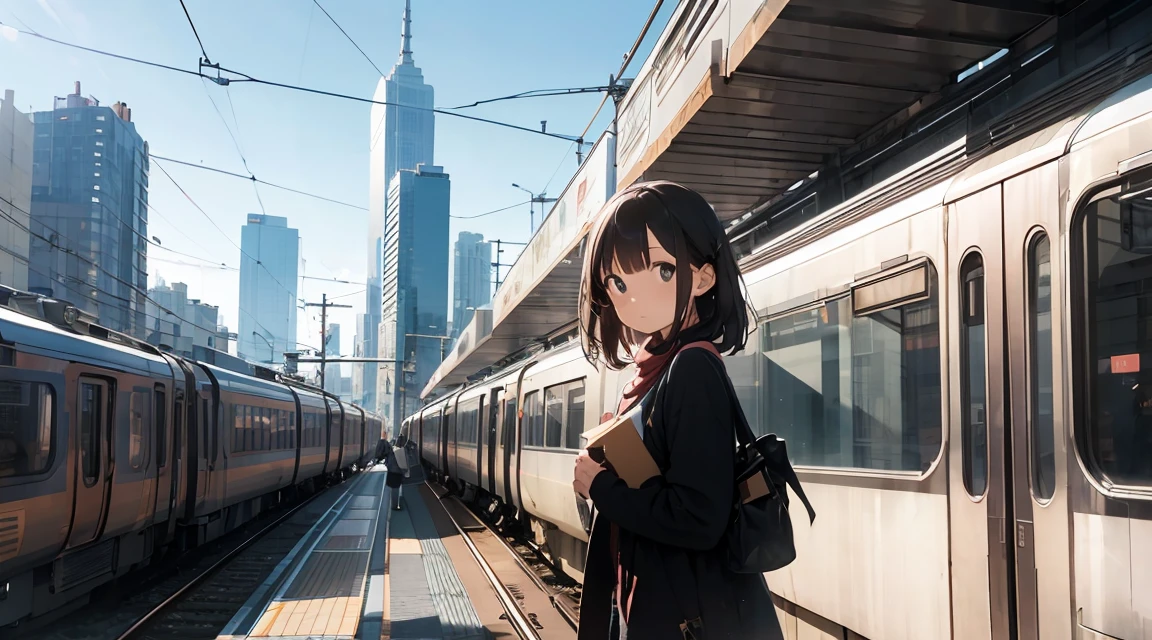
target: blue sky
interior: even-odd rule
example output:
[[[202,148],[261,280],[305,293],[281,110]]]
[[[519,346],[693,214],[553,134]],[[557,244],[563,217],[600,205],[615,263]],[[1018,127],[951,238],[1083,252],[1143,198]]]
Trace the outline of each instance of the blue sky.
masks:
[[[124,101],[154,154],[244,173],[244,163],[209,95],[236,134],[249,168],[259,179],[367,206],[369,105],[259,85],[239,84],[226,89],[197,78],[117,60],[7,32],[0,40],[0,90],[12,88],[21,111],[51,109],[53,96],[71,94],[74,81],[104,105]],[[604,85],[617,69],[652,8],[653,0],[511,0],[500,2],[465,0],[413,0],[413,46],[415,62],[435,89],[438,108],[530,90]],[[211,60],[259,78],[370,98],[380,75],[310,0],[185,0]],[[469,216],[525,201],[527,197],[513,183],[557,197],[578,166],[569,142],[440,115],[436,116],[435,161],[452,176],[452,216]],[[69,42],[193,70],[201,53],[178,0],[11,0],[0,7],[0,22]],[[305,275],[362,282],[365,276],[367,212],[261,186],[259,194],[267,214],[285,216],[302,234]],[[169,248],[238,268],[240,253],[154,166],[151,175],[149,233]],[[319,0],[385,74],[399,57],[403,0]],[[166,165],[173,178],[237,245],[246,215],[261,210],[251,183],[188,167]],[[150,281],[187,282],[190,295],[219,306],[226,325],[237,331],[238,273],[150,247]],[[533,128],[546,119],[550,133],[580,134],[601,98],[599,94],[500,102],[464,112]],[[342,324],[342,352],[351,354],[356,313],[363,312],[362,286],[303,280],[298,295],[311,303],[325,293],[354,308],[331,310],[330,321]],[[508,241],[525,242],[529,234],[528,206],[473,220],[452,219],[451,240],[465,230]],[[677,3],[666,2],[628,75],[636,72]],[[319,343],[319,314],[311,309],[298,315],[299,342]],[[610,123],[610,102],[588,136],[591,141]]]

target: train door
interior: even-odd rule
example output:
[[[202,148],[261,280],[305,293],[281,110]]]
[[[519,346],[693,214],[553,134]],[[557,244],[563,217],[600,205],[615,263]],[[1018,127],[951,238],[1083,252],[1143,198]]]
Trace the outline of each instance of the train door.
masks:
[[[501,423],[504,393],[503,389],[496,389],[491,392],[489,407],[488,426],[485,446],[486,462],[484,466],[487,476],[481,473],[480,477],[485,489],[492,495],[496,495],[496,472],[498,427]],[[483,482],[486,476],[487,482]]]
[[[517,383],[508,387],[506,391],[503,432],[503,445],[504,449],[502,478],[504,482],[504,489],[503,493],[505,504],[519,508],[519,464],[518,435],[520,420],[519,393],[520,383],[523,378],[525,367],[518,375]]]
[[[1016,639],[1067,638],[1071,630],[1069,582],[1070,568],[1066,490],[1066,469],[1057,475],[1055,442],[1062,442],[1063,423],[1055,409],[1063,400],[1059,353],[1060,320],[1053,313],[1062,295],[1058,279],[1051,278],[1060,257],[1052,249],[1059,218],[1057,170],[1055,162],[972,195],[950,206],[949,255],[953,292],[949,324],[953,344],[950,371],[959,392],[952,394],[950,438],[951,552],[954,638]],[[1041,613],[1041,602],[1052,608]]]
[[[446,478],[453,479],[458,478],[456,466],[458,447],[457,433],[456,404],[458,396],[449,400],[445,408],[443,419],[444,427],[441,431],[441,441],[443,460],[443,467]]]
[[[72,441],[75,452],[75,496],[73,521],[68,541],[68,548],[80,546],[95,540],[99,535],[106,521],[113,468],[111,457],[111,443],[115,392],[114,385],[103,379],[80,375],[75,380],[74,406],[70,410],[75,434]]]

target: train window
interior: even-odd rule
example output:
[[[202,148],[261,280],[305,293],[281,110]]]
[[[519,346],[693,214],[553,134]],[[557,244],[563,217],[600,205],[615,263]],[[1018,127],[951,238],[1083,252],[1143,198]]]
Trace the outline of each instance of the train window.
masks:
[[[1053,497],[1055,486],[1053,368],[1052,304],[1050,242],[1045,234],[1039,234],[1033,241],[1029,250],[1029,311],[1028,315],[1030,356],[1030,420],[1032,464],[1032,486],[1035,496],[1042,501]]]
[[[525,394],[522,425],[523,433],[523,446],[532,446],[537,447],[544,446],[544,430],[542,409],[539,391],[533,391]]]
[[[545,389],[545,413],[544,417],[545,429],[545,446],[551,448],[557,448],[561,447],[564,412],[565,385],[556,385]]]
[[[505,402],[503,433],[504,445],[507,450],[511,451],[515,446],[515,427],[517,419],[517,400],[514,393],[510,393]]]
[[[1152,202],[1145,193],[1122,193],[1098,199],[1087,206],[1084,223],[1087,326],[1084,332],[1090,404],[1085,413],[1089,424],[1081,427],[1087,449],[1086,456],[1112,484],[1152,486],[1152,367],[1147,374],[1143,365],[1150,360],[1144,353],[1145,347],[1152,349],[1152,259],[1147,240],[1152,224]]]
[[[54,449],[54,398],[52,387],[46,383],[14,381],[0,381],[0,478],[33,475],[45,472],[50,466]],[[93,415],[100,416],[98,406]],[[97,426],[97,442],[99,432]]]
[[[233,432],[232,445],[231,449],[234,454],[243,451],[243,440],[245,431],[243,407],[238,405],[232,405],[232,412]]]
[[[80,431],[81,465],[85,486],[90,487],[94,485],[98,479],[100,467],[101,434],[105,431],[103,425],[106,414],[104,406],[104,392],[106,388],[103,384],[81,383],[80,388]]]
[[[962,326],[961,344],[962,354],[961,367],[962,382],[961,386],[962,472],[964,485],[970,496],[979,497],[983,495],[987,486],[988,464],[987,437],[987,363],[986,346],[984,272],[981,254],[974,253],[965,258],[961,266]]]
[[[566,390],[565,449],[582,449],[581,435],[584,429],[584,412],[585,398],[584,379],[566,384]]]
[[[760,386],[763,414],[758,432],[774,431],[789,441],[794,463],[802,465],[896,471],[926,471],[941,448],[942,423],[938,312],[936,273],[929,263],[913,272],[925,274],[919,297],[912,295],[920,280],[893,278],[901,296],[885,307],[880,298],[885,292],[868,285],[869,296],[857,296],[855,314],[850,296],[831,300],[820,306],[767,321],[759,329],[763,360],[750,368],[757,380],[739,380],[736,386]]]
[[[148,396],[141,392],[135,391],[130,394],[129,419],[129,442],[128,461],[130,468],[138,470],[144,465],[144,426],[146,419]]]
[[[158,467],[162,468],[166,466],[166,448],[167,444],[166,421],[166,395],[164,390],[159,386],[154,390],[155,414],[155,420],[157,443],[157,457]]]

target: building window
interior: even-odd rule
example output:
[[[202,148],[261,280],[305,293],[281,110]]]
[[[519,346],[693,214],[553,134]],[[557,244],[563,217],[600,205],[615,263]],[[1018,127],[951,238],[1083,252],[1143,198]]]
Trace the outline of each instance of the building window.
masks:
[[[97,121],[105,121],[106,117],[103,115],[97,115],[96,118]]]
[[[103,142],[98,140],[98,141],[95,142],[95,146],[101,147],[105,145],[104,144]]]
[[[99,134],[104,132],[103,131],[101,128],[97,128],[96,130],[95,128],[95,133]]]
[[[97,178],[101,176],[100,172],[95,172],[94,175],[94,177],[98,177]]]
[[[100,190],[100,186],[98,185],[94,185],[93,189],[98,191]]]
[[[94,157],[102,157],[101,153],[99,152],[94,152]]]
[[[100,201],[98,197],[94,196],[91,199],[93,203],[99,203]]]

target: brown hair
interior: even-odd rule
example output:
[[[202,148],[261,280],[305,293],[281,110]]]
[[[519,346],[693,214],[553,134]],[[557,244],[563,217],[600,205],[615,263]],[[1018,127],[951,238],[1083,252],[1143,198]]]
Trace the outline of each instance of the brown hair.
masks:
[[[676,294],[675,322],[670,333],[659,345],[649,345],[648,350],[655,354],[663,353],[681,341],[705,340],[715,343],[720,352],[736,353],[745,347],[748,333],[748,312],[739,271],[728,239],[713,209],[701,195],[681,185],[665,181],[636,183],[615,195],[601,210],[585,251],[579,299],[581,339],[585,355],[594,364],[601,355],[609,368],[622,369],[630,362],[621,357],[621,347],[630,358],[639,337],[621,323],[608,295],[604,274],[612,271],[614,261],[627,272],[631,273],[650,267],[648,229],[675,260]],[[716,283],[705,293],[696,297],[697,324],[684,328],[692,296],[692,267],[700,268],[707,264],[713,265]]]

